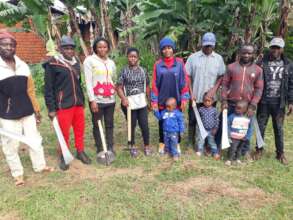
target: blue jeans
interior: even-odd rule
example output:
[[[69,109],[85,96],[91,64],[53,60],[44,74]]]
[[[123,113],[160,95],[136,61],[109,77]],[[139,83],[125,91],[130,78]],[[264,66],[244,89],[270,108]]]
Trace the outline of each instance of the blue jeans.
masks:
[[[211,134],[211,131],[206,131],[208,132],[208,136],[204,139],[202,139],[202,138],[199,131],[198,126],[197,128],[197,132],[196,130],[197,138],[197,143],[198,151],[202,153],[203,153],[204,150],[205,140],[207,140],[208,144],[211,149],[211,151],[213,155],[218,153],[217,145],[215,141],[215,136]]]
[[[167,149],[167,150],[173,157],[175,156],[179,156],[179,154],[177,150],[178,140],[178,133],[176,132],[164,132],[164,139],[165,149]]]

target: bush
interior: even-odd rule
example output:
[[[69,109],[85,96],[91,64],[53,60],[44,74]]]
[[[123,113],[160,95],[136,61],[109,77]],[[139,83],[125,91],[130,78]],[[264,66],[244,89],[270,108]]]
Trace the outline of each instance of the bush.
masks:
[[[30,69],[34,80],[36,91],[36,92],[39,96],[40,94],[43,95],[44,93],[44,70],[41,64],[41,63],[37,64],[30,65]]]

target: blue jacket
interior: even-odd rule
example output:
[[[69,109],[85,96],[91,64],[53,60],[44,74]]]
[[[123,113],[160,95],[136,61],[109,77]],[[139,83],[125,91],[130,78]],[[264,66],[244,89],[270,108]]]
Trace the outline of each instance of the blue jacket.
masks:
[[[229,115],[228,120],[228,127],[229,137],[233,139],[244,140],[250,140],[253,134],[253,129],[252,122],[251,118],[249,118],[243,115],[238,115],[234,113],[233,113]]]
[[[156,103],[160,106],[164,108],[165,107],[165,103],[168,98],[173,97],[177,100],[177,105],[181,106],[180,105],[182,101],[187,101],[190,97],[189,92],[188,81],[188,77],[185,68],[183,60],[179,58],[174,58],[174,61],[171,67],[167,67],[163,59],[158,60],[154,65],[154,69],[152,85],[151,98],[152,103]]]
[[[166,132],[174,132],[183,133],[185,129],[184,126],[184,122],[183,113],[180,111],[176,109],[174,111],[170,112],[166,110],[164,110],[160,112],[157,110],[158,111],[154,111],[154,114],[158,120],[163,120],[163,131]]]

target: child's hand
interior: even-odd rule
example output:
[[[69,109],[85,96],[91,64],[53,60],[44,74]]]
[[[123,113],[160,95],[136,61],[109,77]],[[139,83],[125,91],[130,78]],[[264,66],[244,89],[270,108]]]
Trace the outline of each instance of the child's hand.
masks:
[[[213,128],[211,131],[211,133],[214,137],[215,136],[217,132],[217,128]]]

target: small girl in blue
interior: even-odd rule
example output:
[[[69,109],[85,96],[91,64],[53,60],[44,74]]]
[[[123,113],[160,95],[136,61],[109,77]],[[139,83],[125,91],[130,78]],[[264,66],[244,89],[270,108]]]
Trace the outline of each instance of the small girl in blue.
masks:
[[[174,160],[174,162],[178,160],[180,155],[177,149],[178,139],[179,134],[184,132],[185,128],[184,127],[184,122],[183,113],[177,109],[176,110],[177,103],[176,99],[172,97],[173,98],[168,98],[166,102],[166,109],[160,112],[157,108],[154,112],[154,114],[158,120],[162,120],[163,122],[163,127],[164,139],[165,149],[170,153]]]

